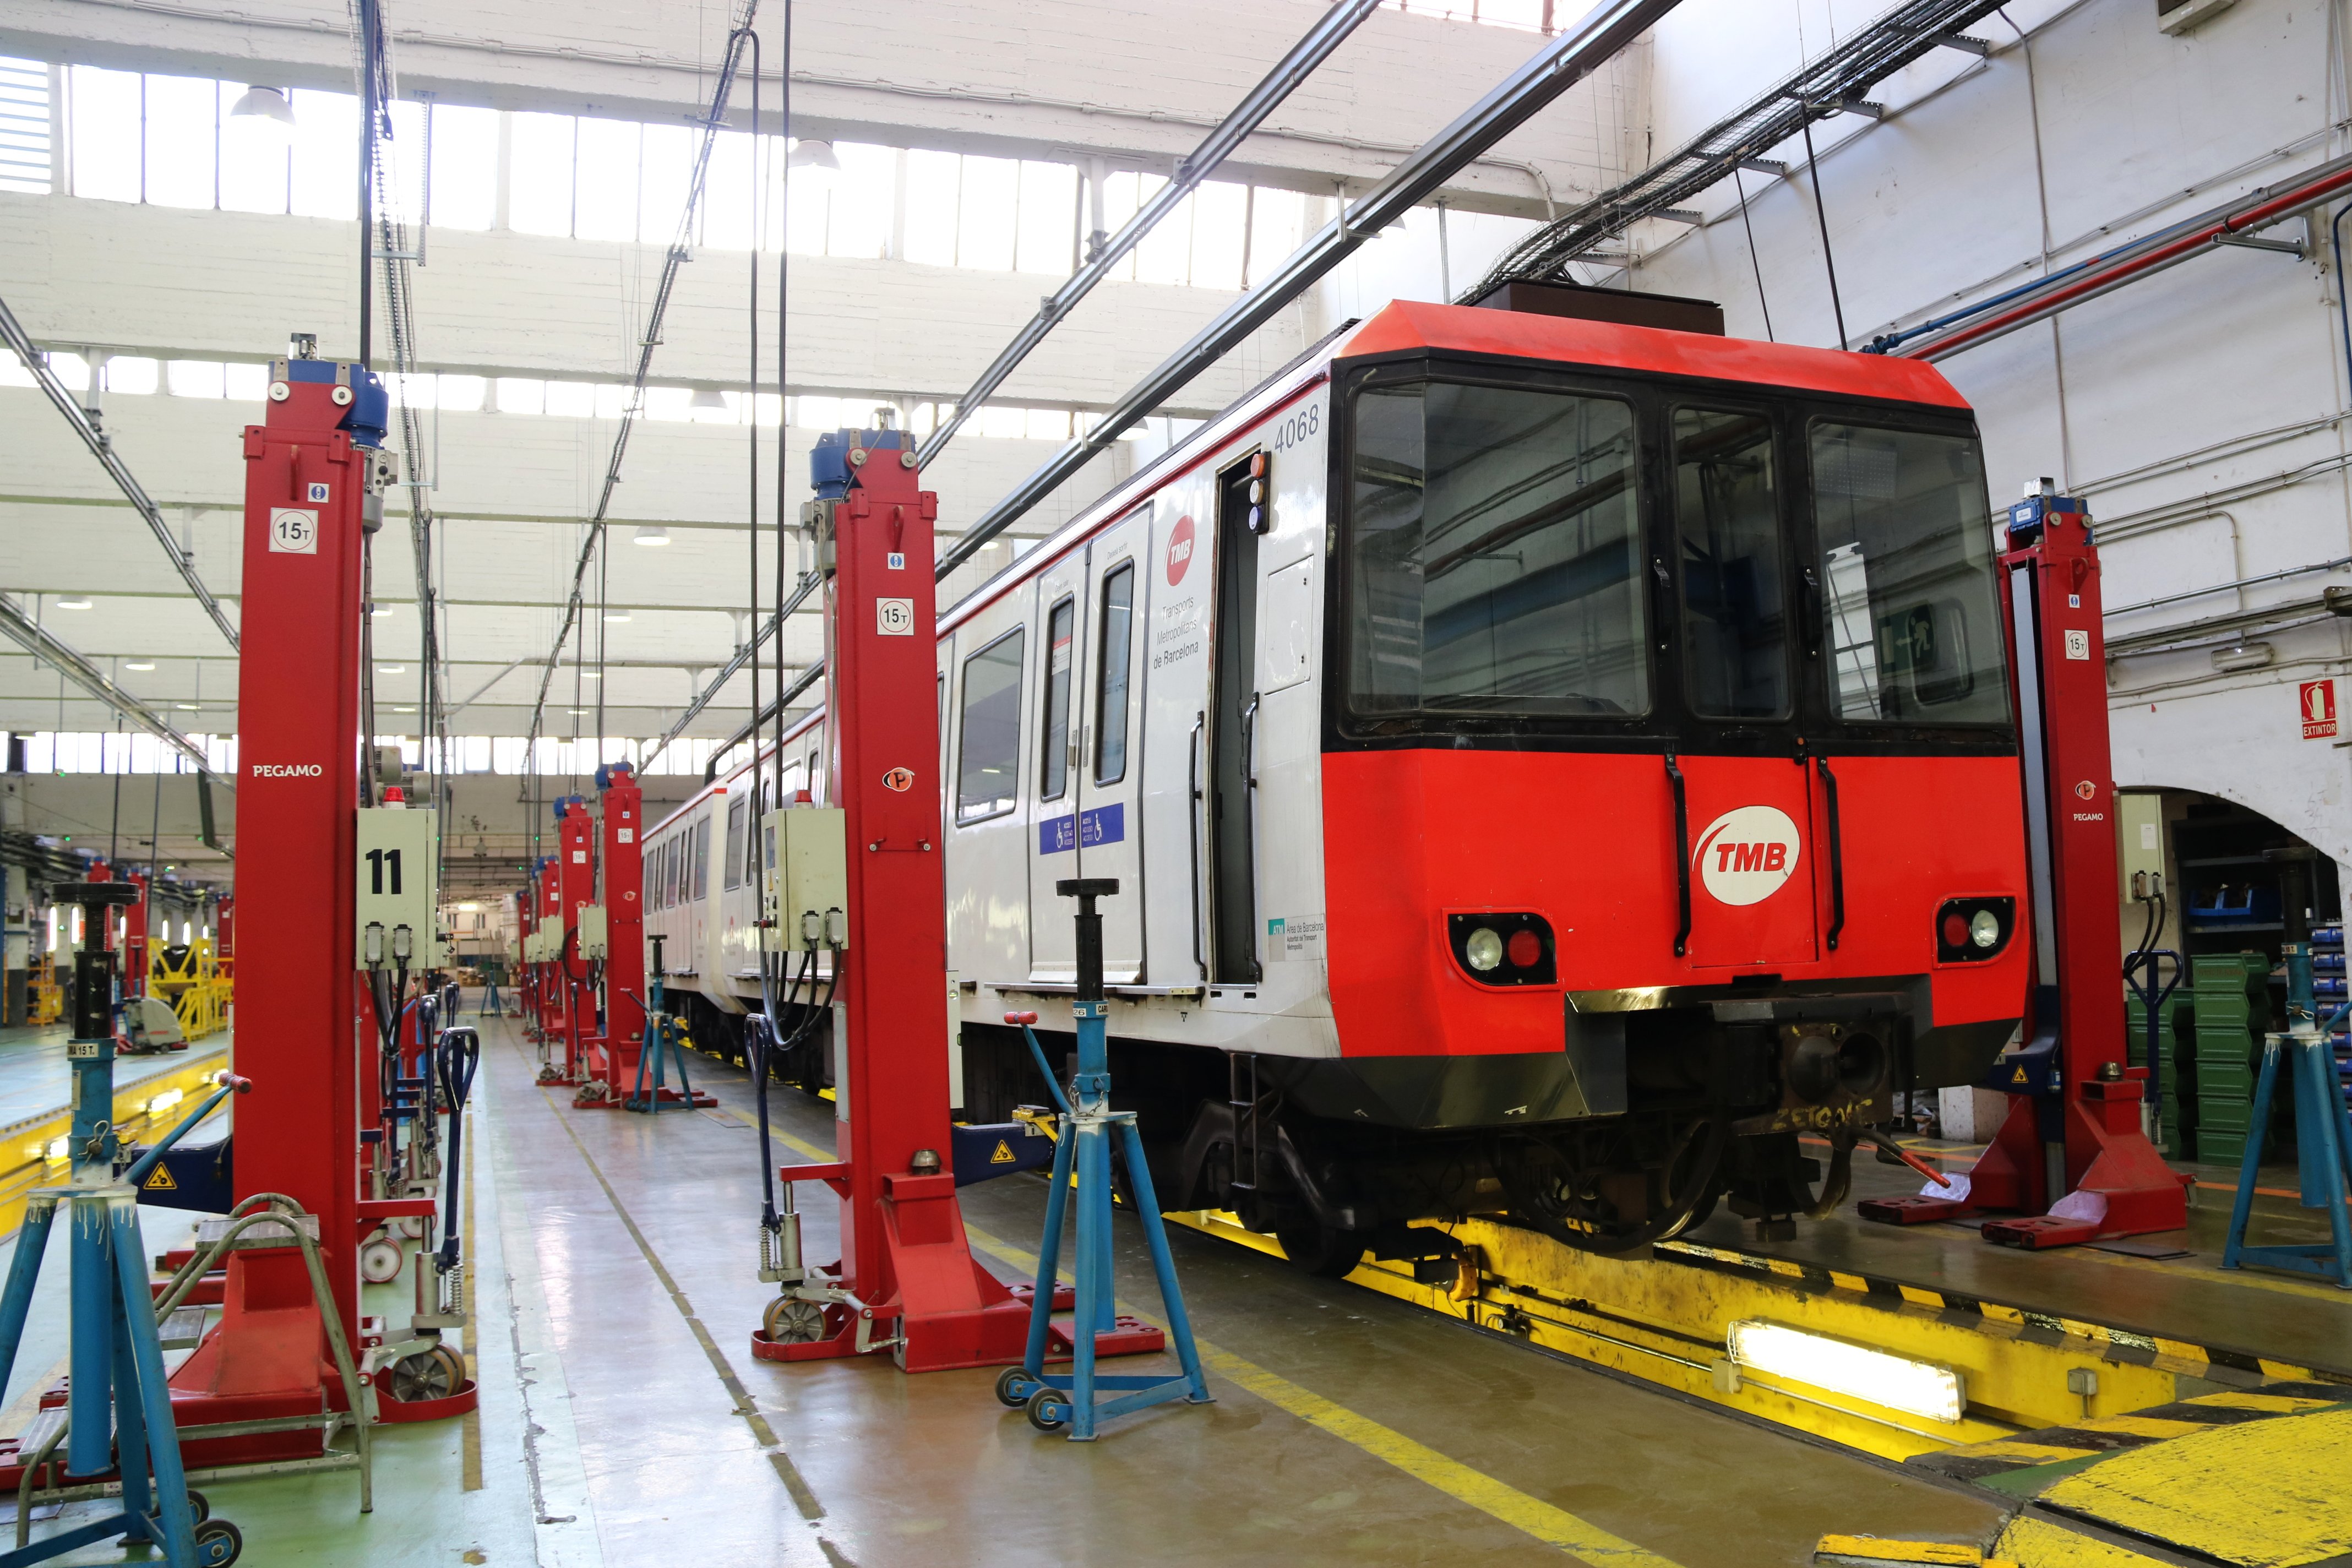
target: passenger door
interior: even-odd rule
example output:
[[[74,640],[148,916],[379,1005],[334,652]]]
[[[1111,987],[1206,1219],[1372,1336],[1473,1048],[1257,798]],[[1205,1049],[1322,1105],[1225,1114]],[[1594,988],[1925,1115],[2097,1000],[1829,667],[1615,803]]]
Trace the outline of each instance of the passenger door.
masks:
[[[1030,979],[1043,983],[1075,980],[1075,929],[1055,889],[1056,881],[1079,876],[1077,799],[1077,698],[1080,691],[1080,629],[1085,624],[1086,563],[1082,552],[1057,563],[1020,593],[1030,596],[1032,635],[1039,652],[1029,677],[1037,720],[1033,744],[1035,787],[1031,795],[1027,848],[1030,924]]]
[[[1081,716],[1073,767],[1078,868],[1070,874],[1118,879],[1119,892],[1097,904],[1103,921],[1105,980],[1136,984],[1145,973],[1145,889],[1142,879],[1140,793],[1143,737],[1140,721],[1142,581],[1140,559],[1148,553],[1150,511],[1146,508],[1102,532],[1089,545],[1081,637],[1084,652],[1076,712]],[[1065,899],[1055,912],[1066,921],[1076,904]]]

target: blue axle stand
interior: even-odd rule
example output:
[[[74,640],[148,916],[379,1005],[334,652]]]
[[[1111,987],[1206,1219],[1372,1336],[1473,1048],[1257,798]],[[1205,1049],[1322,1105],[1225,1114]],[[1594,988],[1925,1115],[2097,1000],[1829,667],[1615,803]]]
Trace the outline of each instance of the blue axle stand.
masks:
[[[2339,1289],[2352,1289],[2352,1214],[2347,1214],[2347,1182],[2352,1179],[2352,1108],[2347,1108],[2327,1030],[2319,1026],[2314,995],[2313,964],[2305,912],[2311,848],[2269,851],[2269,858],[2280,866],[2286,929],[2284,948],[2288,984],[2288,1032],[2266,1035],[2222,1262],[2225,1269],[2252,1266],[2306,1273],[2332,1279]],[[2332,1239],[2326,1244],[2249,1246],[2245,1239],[2265,1135],[2283,1064],[2294,1108],[2302,1206],[2327,1210]]]
[[[1066,1098],[1030,1026],[1021,1026],[1061,1114],[1024,1363],[1001,1374],[996,1392],[1004,1405],[1025,1407],[1032,1425],[1048,1432],[1068,1425],[1071,1441],[1093,1441],[1099,1421],[1178,1399],[1202,1405],[1210,1399],[1133,1112],[1111,1110],[1102,972],[1101,921],[1094,900],[1118,892],[1114,878],[1057,881],[1058,894],[1077,899],[1076,1027],[1078,1068]],[[1097,1335],[1118,1330],[1112,1266],[1111,1139],[1116,1136],[1150,1251],[1181,1375],[1097,1373]],[[1070,1331],[1073,1373],[1053,1375],[1045,1372],[1064,1224],[1075,1171],[1076,1201],[1076,1317]],[[1117,1396],[1097,1402],[1097,1391],[1113,1391]]]
[[[226,1521],[199,1521],[181,1458],[136,1204],[136,1185],[166,1149],[244,1080],[227,1080],[128,1173],[115,1171],[121,1144],[110,1125],[114,1050],[109,1010],[114,955],[97,948],[110,906],[136,902],[137,889],[123,883],[71,883],[55,889],[57,900],[82,905],[89,941],[77,959],[76,1031],[67,1051],[75,1074],[68,1173],[64,1182],[32,1192],[0,1301],[0,1387],[14,1369],[51,1229],[61,1207],[70,1213],[70,1345],[64,1471],[68,1482],[120,1474],[121,1510],[0,1554],[0,1568],[20,1568],[114,1537],[160,1547],[170,1568],[219,1568],[236,1558],[242,1540]],[[41,1457],[26,1454],[18,1462],[36,1465]]]

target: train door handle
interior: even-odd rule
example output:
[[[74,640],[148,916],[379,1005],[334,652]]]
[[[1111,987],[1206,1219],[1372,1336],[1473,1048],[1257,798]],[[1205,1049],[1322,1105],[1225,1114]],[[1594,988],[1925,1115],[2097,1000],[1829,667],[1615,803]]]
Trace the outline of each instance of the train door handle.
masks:
[[[1242,716],[1243,734],[1243,767],[1246,787],[1253,791],[1256,790],[1258,782],[1255,771],[1255,726],[1262,695],[1255,691]]]
[[[1669,751],[1664,758],[1672,793],[1677,874],[1678,921],[1674,946],[1675,956],[1686,957],[1693,922],[1686,784],[1675,754]]]
[[[1251,978],[1254,982],[1264,979],[1259,952],[1259,922],[1257,917],[1255,878],[1255,844],[1256,835],[1255,797],[1259,787],[1255,766],[1255,722],[1263,694],[1254,691],[1243,716],[1243,767],[1246,794],[1244,801],[1246,889],[1252,913],[1250,927]]]
[[[1837,952],[1846,918],[1843,869],[1842,833],[1838,785],[1825,758],[1816,755],[1813,759],[1824,786],[1832,903],[1832,918],[1826,935],[1826,946],[1830,952]]]
[[[1188,830],[1191,863],[1192,930],[1194,960],[1204,984],[1207,979],[1202,928],[1202,870],[1200,847],[1203,795],[1200,781],[1200,763],[1205,723],[1205,711],[1198,712],[1188,741]]]

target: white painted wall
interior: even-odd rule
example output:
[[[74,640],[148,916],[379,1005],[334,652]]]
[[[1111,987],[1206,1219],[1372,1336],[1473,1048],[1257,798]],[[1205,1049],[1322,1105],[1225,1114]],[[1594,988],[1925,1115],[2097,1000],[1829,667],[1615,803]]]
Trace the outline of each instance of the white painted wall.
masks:
[[[2020,282],[2345,153],[2344,5],[2326,0],[2245,0],[2184,38],[2161,36],[2145,0],[2038,0],[2008,7],[2025,37],[1993,17],[1977,31],[2001,47],[1985,61],[1944,50],[1881,94],[1893,112],[1879,124],[1847,117],[1817,136],[1821,186],[1850,336],[1855,341]],[[2352,554],[2342,422],[2348,407],[2337,290],[2322,223],[2311,258],[2226,249],[1948,361],[1942,367],[1979,412],[1996,505],[2043,473],[2088,499],[2102,532],[2110,639],[2239,612],[2315,601],[2324,583],[2352,581],[2342,569],[2117,616],[2124,605]],[[2122,785],[2188,788],[2238,801],[2352,861],[2352,786],[2346,751],[2300,736],[2297,681],[2352,674],[2345,625],[2312,610],[2302,626],[2247,634],[2273,646],[2275,664],[2252,674],[2219,675],[2208,647],[2119,658],[2110,670],[2116,779]],[[1781,340],[1832,345],[1837,339],[1811,186],[1801,168],[1787,181],[1749,176],[1754,258],[1727,184],[1704,203],[1714,221],[1684,237],[1660,237],[1633,275],[1636,288],[1722,299],[1735,334],[1763,336],[1765,305]],[[1690,0],[1659,32],[1651,94],[1661,145],[1685,136],[1790,64],[1800,14],[1812,47],[1823,10],[1812,0]],[[1803,163],[1801,143],[1773,154]],[[2271,237],[2308,237],[2299,224]]]

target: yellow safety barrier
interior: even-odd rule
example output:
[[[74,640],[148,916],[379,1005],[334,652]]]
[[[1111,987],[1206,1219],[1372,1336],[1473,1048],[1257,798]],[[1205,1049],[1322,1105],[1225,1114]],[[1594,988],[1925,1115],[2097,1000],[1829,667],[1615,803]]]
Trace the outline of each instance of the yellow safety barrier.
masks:
[[[35,1187],[64,1177],[68,1165],[71,1113],[69,1108],[61,1108],[0,1127],[0,1237],[14,1235],[21,1224],[27,1195]],[[173,1127],[215,1075],[230,1067],[226,1047],[192,1057],[164,1071],[115,1088],[112,1124],[125,1142],[156,1138]]]
[[[160,948],[152,963],[150,984],[152,994],[167,1001],[173,1008],[184,1034],[192,1041],[226,1028],[234,984],[219,966],[213,939],[202,936],[189,945]]]

